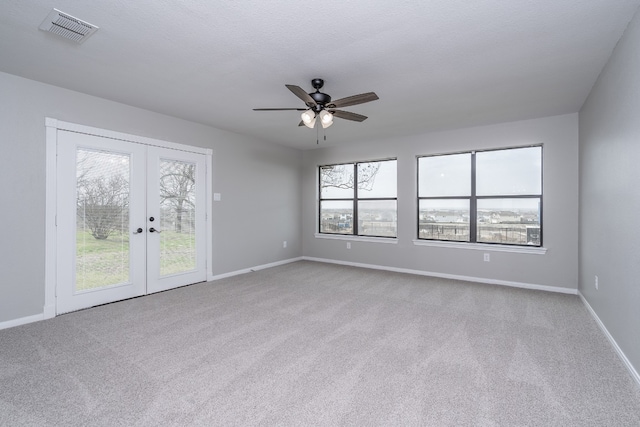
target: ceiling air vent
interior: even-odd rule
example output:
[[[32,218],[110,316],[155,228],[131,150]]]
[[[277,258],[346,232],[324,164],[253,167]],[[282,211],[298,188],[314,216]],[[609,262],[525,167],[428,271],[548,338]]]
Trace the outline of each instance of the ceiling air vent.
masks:
[[[94,33],[99,27],[69,15],[56,9],[53,9],[38,28],[42,30],[53,33],[76,42],[81,43]]]

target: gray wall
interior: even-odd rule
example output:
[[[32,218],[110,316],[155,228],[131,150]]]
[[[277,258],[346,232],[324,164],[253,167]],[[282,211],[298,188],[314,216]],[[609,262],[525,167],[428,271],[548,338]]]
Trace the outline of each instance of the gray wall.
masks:
[[[372,264],[401,269],[417,270],[445,275],[464,276],[481,279],[577,289],[578,215],[578,114],[560,116],[444,132],[387,140],[373,141],[336,148],[327,148],[304,152],[303,159],[303,252],[305,256],[357,263]],[[412,241],[416,236],[416,155],[453,152],[467,150],[518,146],[538,143],[544,143],[544,213],[544,246],[549,250],[544,255],[471,250],[436,247],[414,246]],[[344,241],[323,239],[314,237],[317,226],[316,182],[318,165],[343,162],[372,160],[397,156],[398,163],[398,244],[354,241],[348,250]],[[484,252],[490,252],[491,262],[483,262]]]
[[[6,74],[0,72],[0,144],[2,151],[0,158],[0,180],[3,196],[0,219],[3,229],[0,247],[0,322],[41,314],[44,302],[45,221],[45,117],[136,135],[213,149],[213,191],[222,194],[222,201],[213,203],[213,223],[214,247],[212,256],[214,275],[301,256],[301,226],[300,217],[301,195],[300,174],[301,152],[201,125]],[[282,240],[288,240],[287,250],[282,247]]]
[[[640,15],[636,13],[581,110],[579,120],[580,142],[580,224],[579,289],[635,368],[640,370],[640,228],[638,224],[640,207]],[[599,290],[595,290],[594,275],[599,277]]]

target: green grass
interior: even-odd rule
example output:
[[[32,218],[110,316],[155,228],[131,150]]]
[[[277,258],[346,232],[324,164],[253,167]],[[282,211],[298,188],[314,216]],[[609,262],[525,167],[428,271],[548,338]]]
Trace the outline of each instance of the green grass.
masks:
[[[95,239],[89,231],[77,230],[76,237],[76,290],[88,290],[118,284],[129,282],[129,234],[112,233],[108,239],[100,240]],[[195,269],[194,249],[195,239],[192,235],[165,230],[161,236],[161,269],[160,274],[163,276]]]
[[[161,261],[160,274],[163,276],[191,270],[195,269],[195,236],[188,234],[165,230],[162,234],[161,239]]]
[[[76,290],[87,290],[122,283],[129,282],[129,236],[114,232],[108,239],[100,240],[94,238],[89,231],[77,230],[76,235]]]

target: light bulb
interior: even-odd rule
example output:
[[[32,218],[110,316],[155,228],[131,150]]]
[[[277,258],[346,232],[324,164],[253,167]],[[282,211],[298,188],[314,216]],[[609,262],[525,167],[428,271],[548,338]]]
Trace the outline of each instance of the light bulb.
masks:
[[[308,127],[309,128],[313,129],[315,126],[316,120],[315,116],[309,123],[305,123],[303,120],[304,125]]]
[[[320,115],[321,123],[323,128],[327,128],[333,124],[333,115],[327,111],[323,110],[322,110],[319,115]]]
[[[301,114],[301,118],[305,125],[309,126],[309,125],[312,121],[315,122],[315,111],[314,113],[311,109],[305,111]]]
[[[328,124],[332,123],[333,115],[327,111],[325,110],[324,110],[320,112],[320,117],[323,124]]]

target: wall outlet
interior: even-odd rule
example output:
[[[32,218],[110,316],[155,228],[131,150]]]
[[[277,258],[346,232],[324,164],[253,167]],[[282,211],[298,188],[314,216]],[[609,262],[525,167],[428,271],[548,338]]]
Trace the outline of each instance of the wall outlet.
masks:
[[[595,279],[594,283],[595,285],[595,289],[598,290],[599,288],[598,277],[599,276],[595,275]]]
[[[486,262],[490,262],[490,255],[489,253],[485,253],[484,256],[484,261]]]
[[[283,248],[287,248],[287,241],[283,241]]]
[[[351,242],[346,242],[346,247],[347,249],[351,249]]]

